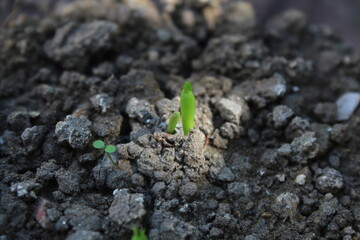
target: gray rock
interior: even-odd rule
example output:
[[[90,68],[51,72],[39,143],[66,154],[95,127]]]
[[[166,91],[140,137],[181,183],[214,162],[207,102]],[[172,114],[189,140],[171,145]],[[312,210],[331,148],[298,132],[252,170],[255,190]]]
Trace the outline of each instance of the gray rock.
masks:
[[[167,175],[171,174],[178,164],[174,162],[174,156],[166,159],[162,157],[159,157],[154,150],[150,148],[146,148],[136,160],[137,162],[138,167],[138,171],[151,178],[157,177],[156,172],[163,172]]]
[[[268,33],[276,37],[281,37],[285,32],[290,30],[293,31],[297,31],[302,29],[306,26],[307,20],[306,22],[306,17],[304,13],[298,10],[292,9],[290,9],[280,14],[269,21],[266,27]]]
[[[312,123],[310,127],[310,130],[314,132],[315,132],[316,142],[316,143],[318,146],[318,152],[317,156],[322,156],[326,154],[331,148],[332,144],[330,140],[330,133],[332,129],[329,125],[316,123]]]
[[[241,182],[233,182],[229,184],[228,183],[227,190],[230,195],[237,197],[241,197],[241,196],[249,198],[252,192],[252,191],[249,185],[249,184]]]
[[[129,96],[134,97],[138,99],[143,99],[153,104],[157,101],[164,98],[164,93],[160,89],[159,85],[155,78],[153,73],[151,71],[147,71],[143,70],[133,69],[127,74],[122,76],[120,80],[121,86],[120,92],[124,93],[125,96]],[[126,101],[129,100],[127,97]]]
[[[307,131],[309,130],[310,125],[309,121],[300,117],[296,116],[296,117],[292,119],[288,126],[287,126],[285,134],[286,134],[286,138],[289,140],[291,140],[302,135]]]
[[[214,227],[210,230],[209,235],[211,238],[219,238],[223,236],[224,234],[223,230],[222,230],[218,228]]]
[[[145,200],[144,195],[139,193],[131,194],[128,189],[119,189],[115,194],[114,199],[109,209],[109,217],[115,222],[121,226],[126,226],[131,227],[141,222],[143,217],[146,213],[144,204]]]
[[[251,3],[240,1],[242,2],[233,2],[225,9],[225,13],[221,16],[223,16],[221,27],[218,27],[217,30],[224,31],[227,33],[245,34],[246,33],[255,27],[256,23],[256,16],[255,11]]]
[[[152,188],[151,191],[155,196],[161,196],[164,192],[166,188],[165,182],[156,182]]]
[[[323,174],[319,177],[316,180],[316,187],[319,191],[323,193],[327,193],[330,192],[335,193],[342,189],[344,185],[344,181],[342,176],[340,172],[332,168],[327,167],[323,170]]]
[[[235,179],[235,175],[233,173],[230,168],[226,167],[224,167],[220,172],[217,177],[218,180],[226,182],[231,182]]]
[[[109,111],[108,110],[112,108],[113,103],[114,99],[107,94],[98,94],[90,98],[90,100],[93,106],[97,109],[101,111],[101,113],[105,113]]]
[[[337,110],[337,120],[340,121],[348,120],[351,116],[357,107],[360,102],[360,93],[358,92],[347,92],[339,97],[336,102]]]
[[[36,175],[37,179],[39,179],[45,182],[52,180],[55,176],[56,171],[60,168],[59,167],[54,159],[52,159],[48,161],[41,164],[41,165],[38,169],[37,167]]]
[[[36,194],[41,190],[42,186],[42,185],[32,180],[27,180],[29,181],[25,181],[17,183],[11,185],[10,190],[11,192],[16,193],[16,194],[18,197],[22,197],[30,200],[33,199],[37,199],[37,195]]]
[[[59,191],[60,191],[66,194],[72,194],[80,192],[80,177],[76,174],[72,172],[63,169],[59,169],[55,174],[55,176],[59,186]]]
[[[332,198],[332,195],[330,196],[325,195],[325,201],[322,202],[319,207],[319,213],[322,215],[326,216],[330,216],[336,213],[338,205],[338,200],[336,198]],[[331,196],[331,199],[326,199],[329,198],[330,198]]]
[[[76,232],[69,235],[66,239],[67,240],[100,240],[104,239],[101,233],[95,231],[85,230],[77,230]]]
[[[256,81],[245,81],[238,85],[233,88],[232,91],[234,94],[242,97],[246,100],[250,100],[255,103],[258,108],[264,107],[267,103],[272,102],[285,95],[286,91],[287,91],[286,82],[282,75],[276,73],[272,77]]]
[[[306,132],[301,136],[294,139],[289,146],[289,144],[285,144],[281,147],[278,149],[278,153],[281,155],[288,157],[294,162],[302,164],[307,163],[307,160],[313,158],[317,156],[319,150],[319,146],[316,142],[315,133],[313,132]]]
[[[220,134],[224,137],[228,139],[233,139],[235,137],[239,136],[239,135],[241,132],[242,128],[237,125],[237,124],[230,122],[225,122],[220,128]]]
[[[297,183],[299,185],[304,185],[306,181],[306,175],[304,174],[301,174],[297,175],[295,179],[295,183]]]
[[[154,106],[151,104],[146,100],[138,100],[138,99],[134,97],[129,100],[127,105],[126,107],[126,111],[129,116],[131,119],[135,119],[140,122],[147,125],[152,124],[154,124],[157,119],[157,116],[155,112]]]
[[[105,78],[110,77],[114,72],[114,65],[110,62],[104,62],[96,66],[92,69],[92,72],[95,76]]]
[[[276,128],[278,128],[284,126],[293,115],[294,113],[290,108],[284,105],[279,105],[274,108],[272,114],[272,120],[275,127]]]
[[[325,72],[326,73],[334,69],[341,61],[343,57],[339,52],[330,50],[325,50],[321,52],[320,52],[318,56],[317,66],[319,71],[321,72]]]
[[[319,103],[315,106],[314,113],[323,123],[333,123],[335,120],[336,122],[337,114],[337,107],[335,103]]]
[[[110,49],[112,45],[112,38],[114,38],[117,33],[117,24],[105,21],[99,20],[97,21],[88,22],[78,25],[74,23],[69,23],[57,30],[54,38],[45,44],[44,49],[47,55],[52,59],[60,63],[66,69],[84,69],[89,61],[90,57],[95,54],[107,49]]]
[[[342,144],[346,142],[349,138],[349,134],[348,129],[349,131],[349,126],[346,124],[336,124],[332,127],[331,136],[331,140],[339,144]]]
[[[184,240],[194,240],[199,239],[199,233],[197,229],[191,224],[181,220],[177,218],[170,212],[162,210],[155,210],[153,215],[151,217],[150,221],[152,230],[151,228],[149,235],[149,239],[169,239],[169,236],[171,236],[171,239]]]
[[[18,133],[21,133],[25,129],[31,127],[30,118],[27,112],[13,112],[9,114],[7,118],[7,122],[9,126],[9,129]]]
[[[92,208],[84,205],[72,204],[71,206],[64,211],[65,216],[68,220],[67,221],[70,226],[75,230],[88,230],[99,231],[103,230],[105,225],[104,218],[99,212],[99,211]]]
[[[171,116],[171,114],[177,111],[179,111],[180,107],[180,103],[178,98],[176,98],[172,100],[165,98],[161,99],[156,102],[156,107],[159,113],[159,116],[163,117],[167,120],[169,120]]]
[[[25,129],[21,136],[22,141],[25,148],[28,153],[29,153],[37,149],[42,143],[45,136],[46,131],[46,127],[44,126],[33,126],[35,127],[27,128]]]
[[[193,182],[189,182],[183,185],[179,188],[179,195],[185,198],[186,199],[188,199],[192,197],[196,194],[198,189],[197,190],[197,185]]]
[[[56,125],[55,133],[58,138],[58,143],[68,142],[71,147],[75,149],[81,149],[86,147],[90,143],[92,136],[90,129],[91,123],[85,116],[76,116],[68,115],[64,121],[59,121]]]
[[[244,107],[239,104],[235,102],[225,98],[221,98],[215,105],[216,107],[219,111],[222,118],[226,121],[234,123],[238,125],[240,124],[240,119],[244,112]]]
[[[104,136],[111,137],[116,137],[120,135],[121,126],[123,119],[121,115],[119,114],[115,114],[111,114],[101,115],[97,115],[93,120],[92,130],[93,130],[95,134],[101,137],[106,137]]]
[[[275,202],[281,208],[279,209],[288,215],[292,220],[294,217],[298,207],[300,200],[298,196],[290,192],[284,192],[286,193],[282,193],[276,197]]]

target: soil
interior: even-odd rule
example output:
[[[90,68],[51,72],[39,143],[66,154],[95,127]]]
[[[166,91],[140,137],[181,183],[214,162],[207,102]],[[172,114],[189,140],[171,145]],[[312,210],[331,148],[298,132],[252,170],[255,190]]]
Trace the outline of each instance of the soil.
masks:
[[[219,1],[159,1],[156,6],[150,1],[85,0],[66,5],[51,16],[38,20],[20,18],[10,21],[0,33],[0,165],[0,239],[62,239],[71,240],[130,239],[132,226],[146,229],[149,239],[242,239],[249,240],[272,239],[360,239],[360,107],[360,62],[358,57],[330,28],[309,23],[302,11],[288,10],[263,24],[258,24],[253,8],[249,3],[235,2],[222,6]],[[197,102],[195,128],[185,137],[179,123],[174,136],[165,132],[170,115],[179,109],[180,91],[185,81],[191,81]],[[113,165],[106,154],[92,147],[92,142],[98,138],[116,146],[117,150],[112,156],[118,165]]]

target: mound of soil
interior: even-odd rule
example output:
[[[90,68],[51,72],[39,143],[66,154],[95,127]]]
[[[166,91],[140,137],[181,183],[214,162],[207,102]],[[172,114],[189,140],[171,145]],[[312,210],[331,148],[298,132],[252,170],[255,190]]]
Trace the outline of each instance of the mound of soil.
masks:
[[[243,2],[221,5],[219,1],[165,1],[157,7],[150,1],[84,0],[67,5],[49,17],[39,20],[19,18],[0,31],[0,133],[0,239],[64,239],[71,240],[130,239],[132,226],[146,229],[149,239],[242,239],[249,240],[272,239],[360,239],[360,109],[356,107],[360,101],[360,60],[328,27],[309,24],[304,14],[296,10],[288,10],[263,25],[257,24],[253,6]],[[180,91],[185,81],[191,81],[197,102],[195,126],[187,136],[183,135],[180,123],[173,135],[165,133],[170,114],[179,110]],[[105,153],[92,147],[92,142],[98,138],[116,146],[117,150],[112,156],[118,165],[113,165]]]

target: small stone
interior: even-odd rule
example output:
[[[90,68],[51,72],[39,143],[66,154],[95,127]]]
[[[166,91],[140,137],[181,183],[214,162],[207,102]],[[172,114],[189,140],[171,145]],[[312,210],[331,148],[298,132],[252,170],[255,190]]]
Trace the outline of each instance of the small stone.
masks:
[[[90,100],[93,105],[96,109],[101,110],[101,113],[105,113],[108,112],[109,108],[110,110],[113,104],[113,98],[111,97],[107,94],[98,94],[94,96],[90,99]]]
[[[252,192],[250,187],[249,184],[241,182],[234,182],[229,184],[228,183],[227,190],[231,196],[232,195],[236,197],[245,196],[243,197],[248,197],[251,195],[251,191]]]
[[[219,111],[222,118],[226,121],[234,123],[239,125],[240,124],[240,120],[244,110],[243,111],[244,107],[243,107],[237,103],[225,98],[221,98],[215,105],[216,107]]]
[[[221,238],[219,237],[223,236],[224,233],[221,229],[214,227],[210,230],[209,235],[211,238]]]
[[[304,174],[300,174],[296,176],[295,182],[299,185],[304,185],[306,181],[306,175]]]
[[[290,108],[284,105],[280,105],[275,107],[272,113],[272,118],[275,128],[278,128],[284,126],[293,115],[294,113]]]
[[[347,124],[335,124],[332,128],[331,135],[331,139],[335,142],[339,144],[343,144],[349,139],[349,135],[348,131],[349,127]]]
[[[28,114],[25,112],[13,112],[9,114],[7,118],[7,122],[9,126],[9,129],[18,133],[21,133],[25,129],[31,127],[30,119]]]
[[[77,230],[76,232],[69,235],[65,240],[102,240],[104,239],[101,233],[95,231],[87,230]]]
[[[109,217],[114,221],[121,226],[127,226],[131,227],[135,224],[140,223],[142,219],[146,212],[144,204],[145,198],[143,194],[135,193],[131,194],[128,189],[121,189],[116,192],[113,201],[109,209]]]
[[[152,188],[151,191],[155,196],[161,196],[164,192],[166,188],[166,186],[164,182],[156,182]]]
[[[233,173],[230,168],[226,167],[224,167],[220,172],[217,177],[218,180],[226,182],[231,182],[235,179],[235,175]]]
[[[30,181],[26,181],[17,183],[11,185],[10,190],[11,192],[16,193],[17,196],[19,197],[23,197],[29,199],[37,199],[37,195],[35,195],[39,192],[42,187],[42,185],[33,181],[29,180]]]
[[[357,107],[360,102],[360,93],[358,92],[347,92],[338,98],[336,102],[337,110],[337,120],[340,121],[344,121],[349,119]]]
[[[335,121],[336,120],[337,108],[336,104],[334,103],[319,103],[315,106],[314,113],[323,123],[331,123]]]
[[[63,122],[62,120],[56,124],[55,134],[57,135],[59,143],[68,142],[71,147],[75,149],[81,149],[86,147],[90,143],[92,136],[90,129],[91,123],[85,116],[76,116],[68,115]]]
[[[36,175],[37,178],[41,180],[46,182],[51,180],[55,177],[55,173],[59,168],[59,167],[54,159],[52,159],[46,162],[43,162],[39,168],[37,168]]]
[[[341,160],[339,156],[333,154],[329,156],[329,162],[331,166],[331,167],[335,168],[339,168],[341,163]]]
[[[179,189],[179,195],[187,199],[191,198],[193,196],[197,193],[197,185],[193,182],[189,182],[184,185],[182,185]]]
[[[284,182],[285,180],[285,174],[277,174],[276,177],[277,178],[279,182]]]
[[[135,174],[132,174],[131,178],[131,182],[134,184],[138,186],[144,186],[146,182],[145,183],[145,179],[143,175],[138,173],[133,173]]]
[[[46,131],[46,127],[44,126],[33,126],[35,127],[27,128],[25,129],[21,136],[22,141],[24,146],[27,151],[28,152],[32,152],[38,148],[42,143],[45,136]]]
[[[319,177],[316,180],[316,186],[319,191],[323,193],[327,193],[330,192],[335,193],[342,189],[344,185],[344,181],[342,176],[340,172],[332,168],[327,167],[323,170],[323,174]]]
[[[80,177],[72,172],[64,170],[65,169],[61,169],[55,173],[55,176],[59,186],[59,190],[64,193],[67,194],[71,194],[80,192]]]
[[[294,194],[289,192],[284,192],[286,193],[282,193],[276,197],[275,202],[280,205],[280,206],[291,218],[295,214],[300,201],[298,197]]]

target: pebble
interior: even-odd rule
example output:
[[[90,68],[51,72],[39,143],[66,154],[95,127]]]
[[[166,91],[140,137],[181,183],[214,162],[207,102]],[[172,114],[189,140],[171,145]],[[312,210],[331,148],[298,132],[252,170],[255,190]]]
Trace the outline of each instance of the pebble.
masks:
[[[304,185],[306,181],[306,175],[304,174],[300,174],[296,176],[295,182],[299,185]]]
[[[347,92],[339,97],[336,102],[337,110],[337,120],[340,121],[344,121],[349,119],[357,107],[360,102],[360,93],[358,92]]]

